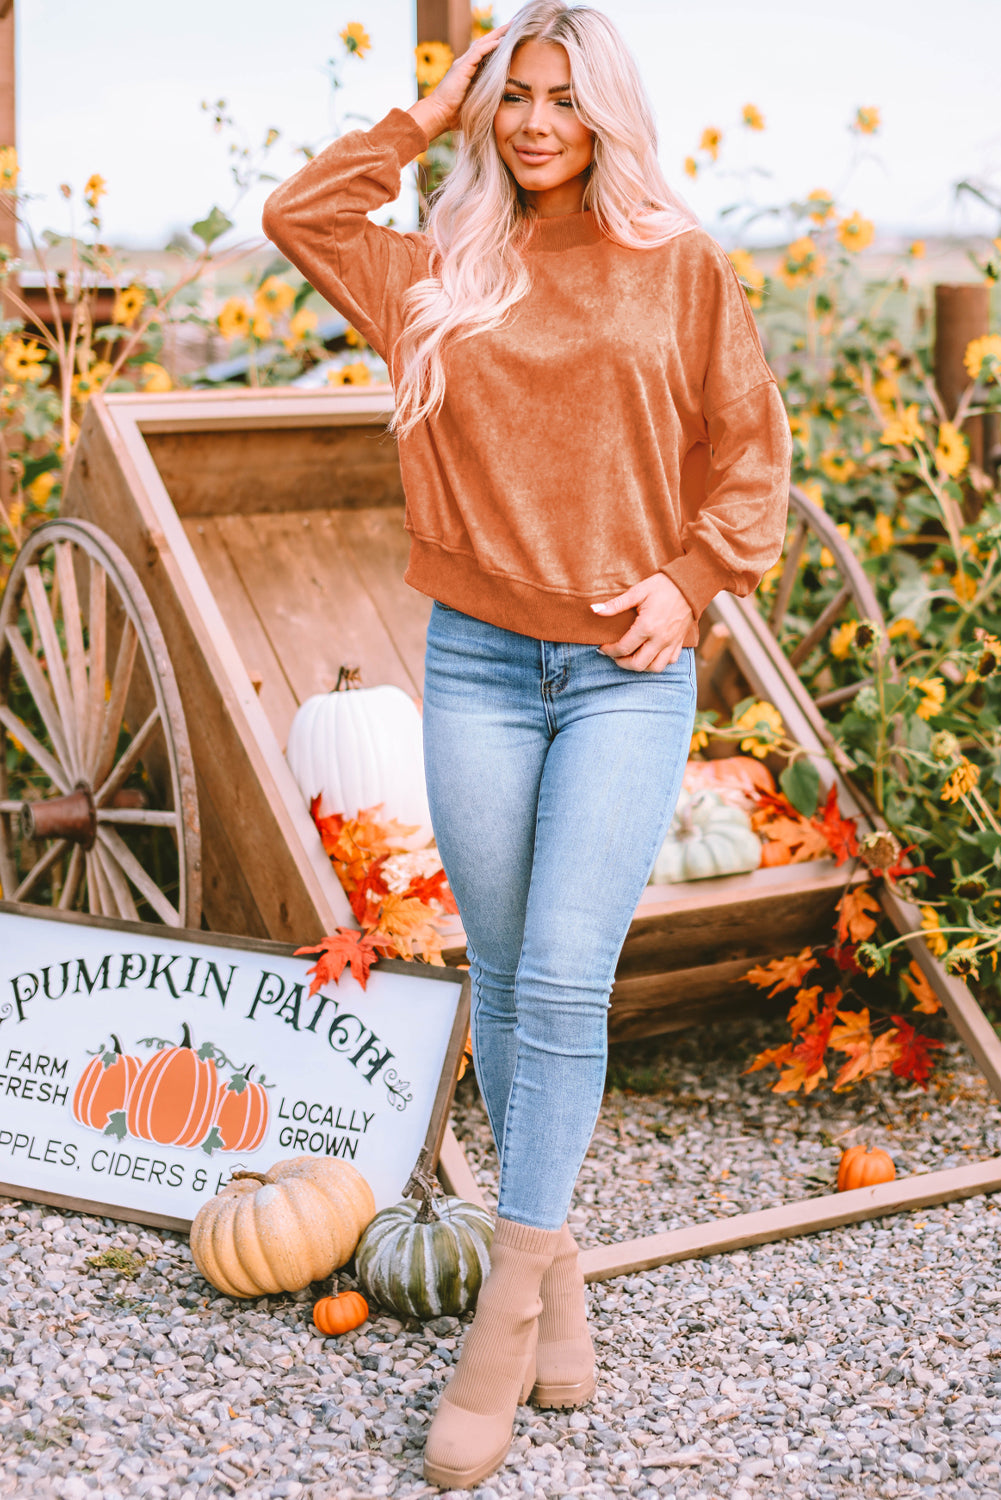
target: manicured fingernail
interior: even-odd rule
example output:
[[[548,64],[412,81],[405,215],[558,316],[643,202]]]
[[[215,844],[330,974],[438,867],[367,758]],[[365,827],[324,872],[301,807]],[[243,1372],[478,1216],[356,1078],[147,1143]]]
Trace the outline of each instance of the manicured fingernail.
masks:
[[[604,604],[591,604],[591,610],[597,613],[603,613],[607,606]]]

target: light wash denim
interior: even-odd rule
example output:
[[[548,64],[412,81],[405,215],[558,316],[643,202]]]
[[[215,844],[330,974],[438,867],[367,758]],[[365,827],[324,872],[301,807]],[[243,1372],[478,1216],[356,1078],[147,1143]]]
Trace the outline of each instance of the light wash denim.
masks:
[[[543,642],[493,626],[435,602],[428,628],[423,723],[429,804],[436,841],[466,931],[470,962],[474,1064],[500,1160],[499,1214],[521,1224],[553,1231],[563,1224],[602,1101],[607,1056],[607,1012],[616,963],[635,909],[673,815],[689,750],[695,706],[694,652],[689,648],[660,674],[623,669],[592,645]]]

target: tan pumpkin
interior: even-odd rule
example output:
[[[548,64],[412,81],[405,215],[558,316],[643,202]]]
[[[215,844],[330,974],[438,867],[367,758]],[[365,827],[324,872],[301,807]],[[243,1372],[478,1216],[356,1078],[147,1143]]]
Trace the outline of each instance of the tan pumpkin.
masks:
[[[358,1291],[348,1290],[337,1295],[323,1298],[317,1301],[313,1310],[313,1322],[319,1331],[327,1335],[339,1335],[358,1327],[365,1322],[369,1315],[368,1303]]]
[[[869,1150],[864,1144],[846,1148],[841,1158],[837,1179],[837,1190],[845,1191],[895,1179],[896,1173],[895,1166],[889,1154],[880,1149]]]
[[[364,1177],[350,1164],[333,1158],[304,1156],[279,1162],[264,1173],[240,1172],[200,1209],[192,1225],[190,1240],[192,1255],[199,1271],[215,1288],[231,1296],[252,1297],[280,1291],[300,1290],[316,1280],[325,1279],[350,1259],[362,1233],[375,1214],[374,1194]]]

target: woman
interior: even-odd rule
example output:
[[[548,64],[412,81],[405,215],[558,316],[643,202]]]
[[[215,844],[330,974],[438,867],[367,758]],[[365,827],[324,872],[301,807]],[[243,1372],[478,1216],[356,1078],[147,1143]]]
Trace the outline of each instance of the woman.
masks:
[[[406,581],[434,599],[427,640],[424,727],[429,798],[436,841],[468,935],[475,1063],[501,1165],[493,1262],[459,1361],[428,1432],[424,1472],[441,1487],[471,1487],[504,1462],[519,1398],[550,1407],[583,1404],[594,1391],[594,1362],[576,1247],[565,1218],[603,1094],[609,992],[628,925],[672,817],[689,746],[695,701],[693,653],[701,611],[720,589],[747,595],[781,552],[791,452],[788,425],[744,296],[726,257],[667,188],[656,162],[654,128],[633,61],[603,13],[559,0],[532,0],[510,23],[472,44],[430,96],[327,148],[267,200],[263,227],[287,257],[387,360],[397,393],[395,420],[412,545]],[[461,130],[458,158],[421,234],[374,226],[366,216],[397,196],[403,167],[446,129]]]

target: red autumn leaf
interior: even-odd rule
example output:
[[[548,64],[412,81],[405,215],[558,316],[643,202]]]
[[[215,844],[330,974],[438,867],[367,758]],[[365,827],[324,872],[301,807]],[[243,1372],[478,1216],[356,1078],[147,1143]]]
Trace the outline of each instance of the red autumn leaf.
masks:
[[[844,1042],[836,1048],[849,1055],[832,1084],[832,1088],[836,1091],[894,1064],[900,1055],[899,1032],[894,1028],[873,1038],[867,1027],[857,1031],[853,1040]]]
[[[792,1054],[792,1043],[786,1043],[774,1048],[765,1050],[757,1055],[743,1072],[748,1073],[759,1070],[773,1063],[777,1066],[781,1066],[788,1062]]]
[[[868,885],[846,890],[837,904],[838,918],[836,931],[838,945],[843,945],[849,936],[854,943],[865,941],[875,930],[877,923],[871,913],[880,913],[879,902],[874,898]]]
[[[859,849],[856,833],[856,820],[843,818],[838,808],[836,783],[831,785],[825,805],[822,817],[812,819],[813,824],[822,831],[837,865],[842,864],[847,858],[857,856]]]
[[[915,1011],[932,1015],[941,1009],[941,1003],[916,960],[912,960],[907,971],[903,976],[904,983],[915,999]]]
[[[390,893],[383,876],[383,868],[387,855],[378,857],[367,870],[349,895],[349,900],[356,919],[363,929],[374,927],[378,921],[383,899]]]
[[[805,1093],[812,1092],[827,1075],[827,1067],[822,1063],[816,1066],[810,1066],[804,1058],[794,1056],[790,1064],[782,1073],[773,1087],[772,1092],[797,1092],[801,1086]]]
[[[444,869],[439,869],[427,877],[415,876],[403,893],[404,898],[413,897],[425,903],[438,902],[445,912],[457,914],[458,909],[453,895],[448,885]]]
[[[352,975],[365,990],[370,970],[379,953],[379,945],[371,936],[352,929],[338,928],[334,934],[324,937],[318,945],[296,949],[296,955],[321,954],[317,963],[306,972],[313,976],[309,992],[310,997],[326,984],[337,983],[345,968],[349,966]]]
[[[773,996],[783,989],[798,987],[807,973],[818,965],[811,948],[806,947],[797,955],[773,960],[762,966],[755,966],[742,977],[758,987],[765,988],[772,986],[769,990],[769,997]]]
[[[930,1049],[943,1049],[944,1043],[920,1034],[903,1016],[893,1015],[892,1019],[899,1031],[900,1055],[891,1067],[895,1076],[912,1080],[926,1090],[933,1061],[929,1055]]]

